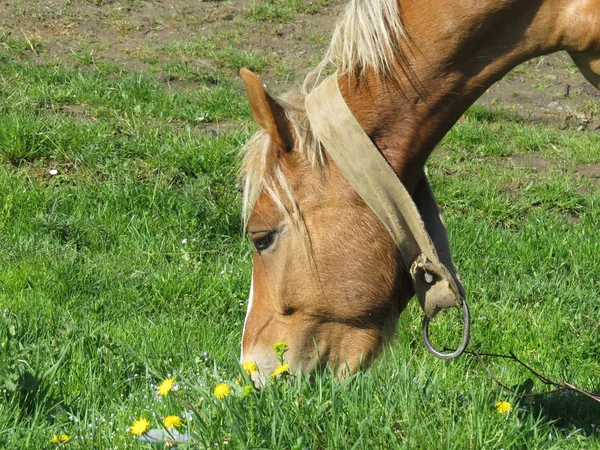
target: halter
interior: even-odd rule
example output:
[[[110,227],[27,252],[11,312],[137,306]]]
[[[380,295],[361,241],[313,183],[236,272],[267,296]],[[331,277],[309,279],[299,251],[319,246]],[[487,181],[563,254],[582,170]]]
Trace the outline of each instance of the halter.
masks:
[[[325,80],[306,97],[305,105],[310,124],[319,140],[358,194],[378,217],[391,235],[401,254],[403,262],[408,269],[420,304],[425,314],[422,326],[423,339],[429,351],[440,358],[449,359],[461,355],[469,342],[470,316],[462,285],[452,261],[447,234],[438,209],[437,203],[426,178],[424,191],[417,192],[413,199],[382,154],[362,128],[348,107],[340,92],[336,73]],[[452,307],[461,307],[464,315],[464,325],[462,341],[458,349],[450,353],[441,353],[430,343],[428,332],[429,321],[441,310]]]

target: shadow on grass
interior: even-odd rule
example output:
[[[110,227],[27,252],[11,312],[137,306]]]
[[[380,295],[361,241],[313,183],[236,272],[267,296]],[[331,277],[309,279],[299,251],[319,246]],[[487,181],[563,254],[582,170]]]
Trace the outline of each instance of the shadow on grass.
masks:
[[[582,430],[587,436],[597,434],[600,439],[600,402],[573,391],[566,390],[536,397],[525,398],[520,404],[531,410],[535,415],[553,423],[557,428],[569,431],[577,430]],[[533,380],[528,379],[519,386],[514,389],[524,394],[530,394],[533,386]],[[595,393],[600,392],[600,385],[596,385],[590,392]]]
[[[554,422],[557,427],[568,430],[579,429],[583,430],[587,436],[596,433],[600,436],[600,403],[584,396],[571,391],[563,391],[558,393],[550,394],[536,401],[534,407],[545,417],[549,420]],[[598,393],[598,388],[593,391]]]

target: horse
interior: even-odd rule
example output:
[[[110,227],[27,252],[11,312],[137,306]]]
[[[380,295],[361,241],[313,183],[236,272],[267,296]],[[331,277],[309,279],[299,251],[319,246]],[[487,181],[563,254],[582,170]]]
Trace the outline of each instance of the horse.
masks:
[[[380,151],[415,202],[429,188],[423,167],[437,144],[472,103],[520,62],[565,49],[586,79],[600,90],[600,0],[430,0],[423,2],[388,0],[350,0],[337,24],[328,49],[321,63],[306,76],[302,89],[276,99],[269,95],[257,75],[245,69],[241,70],[253,116],[260,128],[243,149],[242,173],[244,226],[254,247],[251,287],[242,335],[241,362],[254,362],[259,369],[254,380],[264,380],[281,361],[272,348],[275,342],[287,343],[286,361],[290,369],[308,373],[330,365],[341,378],[369,364],[393,336],[399,315],[416,292],[399,250],[381,221],[355,190],[315,134],[307,115],[305,101],[329,67],[334,68],[341,96],[366,134]]]

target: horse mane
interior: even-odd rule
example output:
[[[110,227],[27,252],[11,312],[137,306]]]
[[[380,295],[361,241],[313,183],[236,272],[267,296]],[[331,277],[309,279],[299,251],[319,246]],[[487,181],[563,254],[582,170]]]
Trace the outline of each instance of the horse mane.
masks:
[[[399,54],[400,43],[405,36],[405,31],[400,19],[398,0],[350,0],[342,16],[337,23],[329,46],[322,61],[305,77],[302,90],[288,93],[277,99],[283,108],[296,136],[296,148],[313,166],[323,168],[325,163],[323,149],[311,129],[304,105],[305,98],[321,79],[323,72],[331,66],[337,71],[339,76],[354,74],[363,77],[368,69],[381,77],[392,76],[393,63]],[[243,160],[240,174],[243,181],[243,217],[246,225],[254,204],[262,191],[266,191],[280,209],[291,214],[296,224],[300,224],[299,209],[291,188],[277,158],[270,157],[273,151],[270,136],[263,130],[259,130],[242,149]],[[282,194],[290,201],[292,211],[285,208]]]
[[[368,68],[379,76],[386,77],[393,74],[393,63],[400,52],[400,43],[406,36],[405,30],[401,22],[398,0],[351,0],[347,6],[343,15],[336,25],[329,47],[322,61],[306,76],[303,86],[303,92],[308,93],[318,82],[322,73],[329,65],[333,65],[340,76],[353,74],[363,76]]]

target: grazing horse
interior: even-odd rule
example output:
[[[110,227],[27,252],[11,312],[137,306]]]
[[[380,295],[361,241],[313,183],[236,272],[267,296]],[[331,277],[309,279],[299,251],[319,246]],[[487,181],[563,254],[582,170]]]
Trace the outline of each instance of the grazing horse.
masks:
[[[275,101],[252,72],[242,69],[251,109],[260,129],[245,146],[242,173],[244,184],[244,210],[247,230],[254,247],[252,281],[242,340],[242,362],[255,361],[263,378],[279,364],[271,345],[281,340],[290,346],[285,356],[292,369],[309,372],[328,364],[336,367],[338,375],[355,371],[375,357],[394,332],[399,315],[415,292],[398,248],[380,220],[357,193],[315,135],[306,112],[305,99],[317,85],[322,71],[330,64],[335,70],[341,95],[361,127],[382,154],[416,203],[428,187],[423,168],[435,146],[471,104],[515,66],[534,57],[566,49],[586,79],[600,89],[600,0],[430,0],[426,1],[370,0],[351,0],[337,25],[328,52],[320,65],[307,76],[302,92],[290,93]]]

